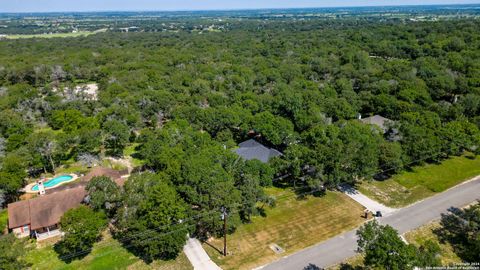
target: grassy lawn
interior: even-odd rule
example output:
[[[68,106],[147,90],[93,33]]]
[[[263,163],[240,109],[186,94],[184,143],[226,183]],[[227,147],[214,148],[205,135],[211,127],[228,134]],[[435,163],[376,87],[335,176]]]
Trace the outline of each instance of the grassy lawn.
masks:
[[[342,270],[346,269],[349,270],[353,270],[357,268],[359,269],[363,269],[364,265],[363,263],[364,257],[363,255],[359,254],[352,257],[341,263],[327,268],[329,270]]]
[[[473,158],[473,156],[468,154],[460,157],[454,157],[444,161],[440,164],[429,164],[422,166],[415,167],[410,171],[406,171],[396,175],[389,179],[384,181],[377,181],[365,182],[359,185],[359,190],[366,195],[391,207],[402,207],[410,204],[443,191],[480,174],[480,158]]]
[[[85,166],[80,164],[81,163],[76,163],[69,165],[65,165],[56,169],[56,174],[69,174],[74,173],[78,174],[78,175],[83,173],[83,174],[87,173],[90,169]]]
[[[3,234],[4,230],[5,230],[7,225],[8,215],[7,209],[2,209],[4,210],[0,210],[0,234]]]
[[[124,149],[124,155],[131,158],[132,164],[135,167],[140,167],[144,165],[146,163],[142,160],[138,159],[134,157],[136,152],[135,148],[141,144],[138,143],[134,143],[129,145]]]
[[[107,233],[105,238],[100,242],[95,245],[91,253],[87,256],[80,260],[76,260],[68,264],[58,259],[58,256],[53,249],[53,245],[49,245],[45,247],[34,249],[27,254],[27,261],[33,264],[31,269],[43,269],[47,270],[54,269],[125,269],[148,269],[183,270],[193,269],[185,255],[182,252],[179,257],[174,261],[155,261],[148,265],[122,247],[119,242],[113,239]]]
[[[447,265],[455,263],[460,263],[461,259],[454,253],[452,246],[448,243],[441,243],[438,237],[434,234],[434,230],[440,227],[440,225],[438,221],[428,224],[423,226],[413,231],[406,233],[405,237],[408,242],[413,244],[419,246],[423,244],[428,240],[430,240],[438,243],[441,249],[440,259],[441,259],[443,265]]]
[[[365,220],[361,217],[364,208],[341,193],[329,192],[323,197],[317,197],[309,196],[305,199],[297,199],[293,192],[281,189],[273,188],[267,192],[278,197],[276,207],[267,209],[265,217],[254,217],[250,224],[242,225],[234,234],[227,236],[227,243],[230,255],[225,258],[216,250],[223,248],[222,239],[212,239],[209,244],[204,244],[205,249],[212,259],[221,267],[226,270],[231,269],[250,269],[267,263],[332,237],[342,232],[350,230],[360,225]],[[275,254],[269,246],[275,243],[286,251],[281,254]]]

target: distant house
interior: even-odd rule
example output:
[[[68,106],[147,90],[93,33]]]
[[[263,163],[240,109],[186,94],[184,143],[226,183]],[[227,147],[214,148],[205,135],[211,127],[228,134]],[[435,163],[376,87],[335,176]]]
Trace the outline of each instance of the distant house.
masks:
[[[259,160],[264,163],[267,163],[270,159],[274,157],[281,156],[282,153],[274,149],[265,146],[253,139],[251,139],[244,142],[240,143],[238,148],[234,150],[239,156],[246,160],[250,160],[255,159]]]
[[[81,178],[80,183],[70,186],[63,186],[52,190],[51,193],[28,200],[20,201],[8,204],[8,226],[17,237],[23,237],[32,236],[40,240],[46,239],[54,236],[61,235],[59,224],[61,218],[65,212],[80,205],[84,200],[87,194],[85,188],[87,183],[95,176],[109,176],[118,186],[122,186],[127,178],[121,177],[127,172],[117,171],[112,169],[97,167],[85,176]]]
[[[387,139],[391,141],[396,141],[400,140],[401,137],[400,137],[398,129],[394,128],[392,128],[392,126],[395,122],[394,121],[379,115],[375,115],[370,117],[365,118],[361,118],[359,115],[359,119],[362,123],[367,124],[375,125],[382,129],[383,133],[387,135]],[[387,134],[385,133],[390,132]]]
[[[383,130],[384,133],[388,130],[389,126],[389,125],[393,124],[393,121],[379,115],[374,115],[374,116],[363,118],[360,117],[360,121],[366,124],[370,124],[375,125],[379,127]]]

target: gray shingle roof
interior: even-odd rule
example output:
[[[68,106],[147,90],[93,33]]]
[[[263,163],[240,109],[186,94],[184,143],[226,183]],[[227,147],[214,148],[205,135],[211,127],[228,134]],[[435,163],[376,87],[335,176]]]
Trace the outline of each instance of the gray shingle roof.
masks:
[[[359,120],[366,124],[372,124],[377,126],[381,128],[384,132],[388,129],[387,124],[388,123],[392,123],[393,121],[379,115],[375,115],[373,116],[361,119]]]
[[[282,155],[282,153],[274,149],[269,148],[263,145],[252,139],[246,141],[239,144],[239,148],[234,150],[237,154],[246,160],[250,160],[255,159],[259,160],[264,163],[268,162],[271,158]]]

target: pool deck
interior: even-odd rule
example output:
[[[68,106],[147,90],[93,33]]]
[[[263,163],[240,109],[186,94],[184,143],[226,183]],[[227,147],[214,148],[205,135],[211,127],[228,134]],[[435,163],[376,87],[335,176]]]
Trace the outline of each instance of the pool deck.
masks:
[[[65,181],[62,182],[54,186],[49,187],[45,187],[45,190],[53,189],[57,188],[62,185],[72,182],[80,178],[75,174],[60,174],[62,175],[57,175],[51,178],[48,178],[43,181],[46,182],[57,177],[67,175],[72,177],[72,179]],[[40,192],[38,190],[36,191],[32,190],[33,188],[37,183],[38,182],[35,182],[28,184],[24,189],[26,193],[36,193]]]

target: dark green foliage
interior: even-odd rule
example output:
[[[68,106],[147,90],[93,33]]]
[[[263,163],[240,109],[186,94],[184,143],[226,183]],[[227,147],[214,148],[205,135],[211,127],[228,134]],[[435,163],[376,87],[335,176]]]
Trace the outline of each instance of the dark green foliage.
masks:
[[[5,235],[0,235],[0,269],[9,270],[26,269],[31,265],[25,261],[24,257],[28,251],[27,243],[25,239],[20,239],[16,238],[13,234],[9,234]]]
[[[7,201],[13,200],[17,195],[19,190],[25,183],[25,179],[27,176],[26,170],[27,162],[24,157],[16,153],[10,153],[4,158],[0,172],[0,188],[6,192],[7,197]]]
[[[125,147],[128,142],[130,136],[130,132],[129,127],[125,124],[117,120],[109,120],[103,124],[103,127],[105,146],[108,150],[108,154],[115,156],[123,156],[123,151]]]
[[[480,204],[476,204],[464,209],[455,209],[457,208],[450,209],[450,213],[443,215],[441,221],[442,227],[435,232],[444,240],[450,242],[454,248],[455,253],[466,262],[476,262],[480,260]]]
[[[136,254],[148,262],[157,259],[174,259],[182,249],[185,243],[190,223],[186,222],[188,205],[180,198],[175,190],[162,175],[147,174],[133,176],[126,182],[122,208],[119,209],[116,223],[118,230],[115,234],[119,241]]]
[[[388,225],[381,225],[376,221],[371,221],[362,226],[357,232],[358,238],[358,251],[364,253],[364,265],[368,267],[396,270],[411,269],[415,267],[436,266],[440,266],[440,262],[437,256],[440,251],[438,245],[432,242],[428,242],[425,246],[418,248],[410,244],[404,243],[395,229]]]
[[[121,190],[119,186],[110,178],[105,176],[100,176],[98,177],[93,177],[89,182],[86,187],[89,196],[89,200],[88,204],[95,210],[105,210],[108,216],[112,216],[116,213],[117,208],[120,204],[121,198]]]
[[[59,255],[61,259],[67,262],[78,258],[82,258],[90,252],[94,243],[100,239],[101,233],[106,226],[107,222],[104,212],[96,212],[87,206],[82,205],[66,212],[62,217],[60,221],[60,226],[64,235],[61,241],[56,244],[54,248]]]
[[[380,147],[383,141],[380,131],[370,126],[361,124],[355,121],[340,123],[338,125],[316,126],[303,133],[303,141],[311,147],[309,148],[292,145],[286,150],[286,158],[295,176],[300,176],[306,174],[310,177],[316,178],[321,180],[325,183],[332,186],[342,182],[352,183],[358,179],[369,178],[373,177],[378,171],[380,155]]]

